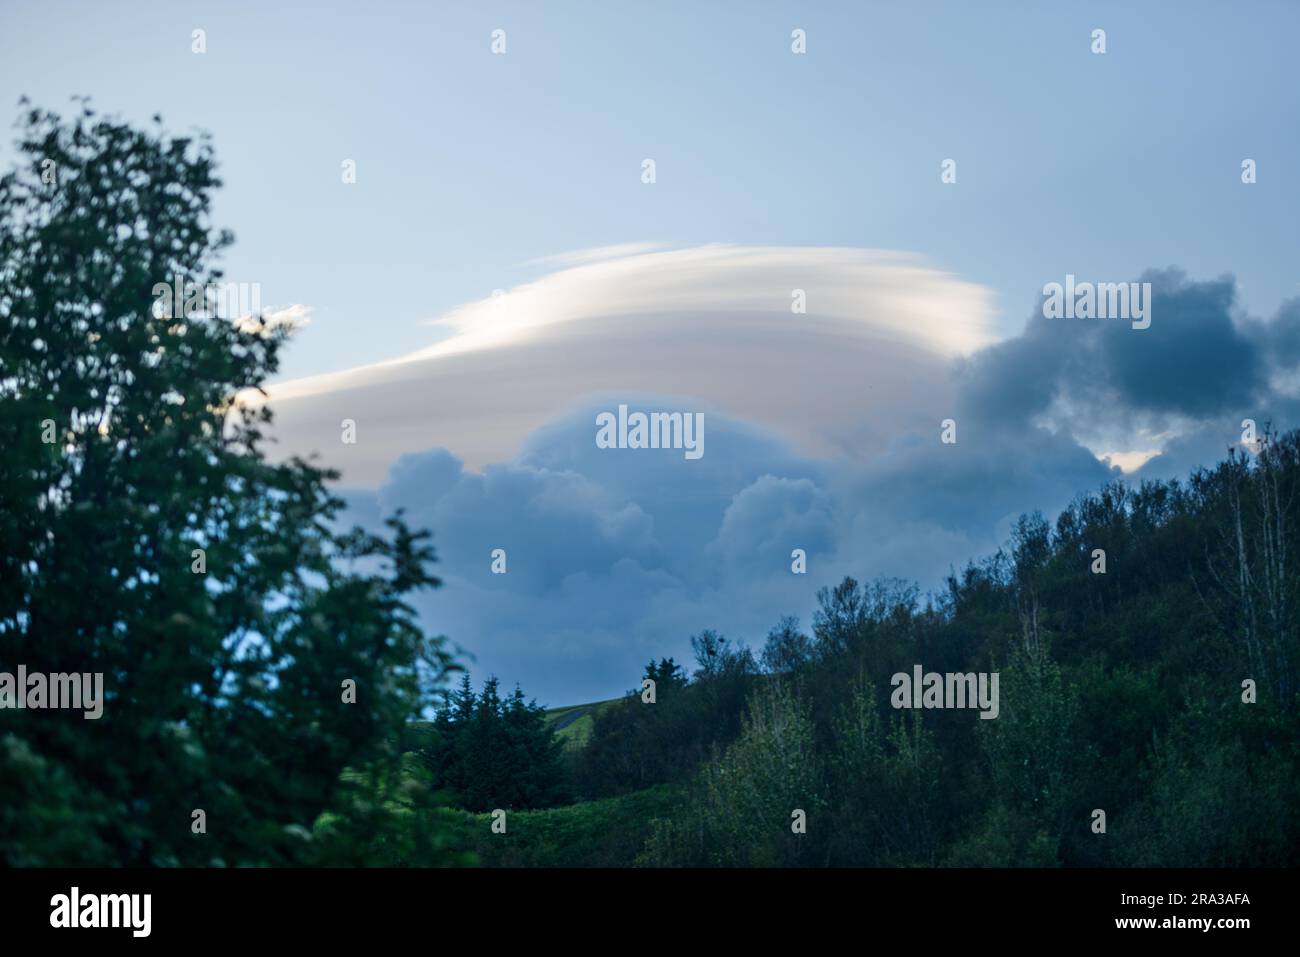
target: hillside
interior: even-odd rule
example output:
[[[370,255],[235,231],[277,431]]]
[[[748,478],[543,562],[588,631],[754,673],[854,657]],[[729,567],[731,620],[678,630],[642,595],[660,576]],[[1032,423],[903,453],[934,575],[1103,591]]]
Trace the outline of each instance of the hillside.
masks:
[[[589,739],[594,723],[594,715],[609,708],[622,699],[616,698],[591,703],[553,708],[545,711],[546,721],[564,743],[567,749],[576,750],[581,748]]]

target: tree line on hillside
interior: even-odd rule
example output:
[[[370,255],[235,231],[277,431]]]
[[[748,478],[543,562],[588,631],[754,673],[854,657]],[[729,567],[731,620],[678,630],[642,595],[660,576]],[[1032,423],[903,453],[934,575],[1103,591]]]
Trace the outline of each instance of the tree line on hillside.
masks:
[[[950,576],[943,591],[922,603],[915,587],[889,578],[863,586],[850,578],[821,593],[809,636],[787,618],[770,633],[757,669],[751,656],[731,651],[744,708],[686,738],[690,760],[708,752],[695,771],[667,759],[654,767],[660,779],[685,781],[685,808],[651,823],[640,862],[658,865],[1246,866],[1296,864],[1300,819],[1300,712],[1296,684],[1300,535],[1294,503],[1300,487],[1300,432],[1279,436],[1266,430],[1259,443],[1181,481],[1115,482],[1078,499],[1051,524],[1037,513],[1020,518],[1006,547]],[[650,783],[608,756],[633,740],[633,752],[673,754],[670,736],[711,714],[710,674],[698,673],[693,685],[651,709],[630,698],[591,735],[586,786],[617,792]],[[890,703],[890,677],[920,664],[929,672],[999,672],[1001,708],[995,721],[964,709],[896,710]]]
[[[655,683],[653,704],[638,689],[594,712],[592,733],[569,761],[575,795],[587,802],[629,797],[671,784],[682,795],[668,815],[591,817],[628,831],[610,846],[640,846],[639,864],[690,866],[1222,866],[1295,864],[1300,830],[1300,741],[1295,677],[1300,540],[1293,504],[1300,489],[1300,434],[1265,431],[1260,443],[1182,481],[1113,482],[1076,500],[1051,523],[1037,512],[1019,518],[1005,547],[951,575],[940,592],[923,597],[912,583],[884,577],[863,585],[851,578],[822,590],[808,631],[793,617],[778,621],[757,653],[708,629],[691,638],[696,668],[690,673],[669,658],[648,664],[643,675]],[[970,709],[898,710],[890,704],[891,677],[919,666],[938,673],[999,673],[1000,714],[987,721]],[[589,863],[632,864],[596,855]]]

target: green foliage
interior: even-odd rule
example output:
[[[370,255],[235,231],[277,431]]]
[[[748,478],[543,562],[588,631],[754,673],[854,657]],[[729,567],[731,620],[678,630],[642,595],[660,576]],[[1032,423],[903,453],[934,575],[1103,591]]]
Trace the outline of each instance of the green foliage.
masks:
[[[687,679],[683,668],[671,658],[661,658],[658,664],[652,660],[647,664],[643,678],[654,682],[656,687],[656,695],[673,695],[687,684]]]
[[[437,788],[448,793],[455,804],[471,811],[552,807],[569,799],[569,780],[561,743],[540,705],[526,700],[518,686],[504,702],[499,695],[495,676],[486,680],[481,695],[475,696],[466,673],[458,691],[435,719],[431,739],[420,752]]]
[[[821,770],[815,748],[813,723],[792,689],[779,682],[767,682],[756,687],[738,740],[705,766],[693,800],[682,814],[655,824],[642,861],[650,865],[701,864],[728,866],[768,866],[797,865],[805,860],[809,848],[802,835],[793,832],[794,814],[801,811],[809,827],[821,826],[825,803]]]
[[[416,754],[406,754],[398,766],[389,762],[377,763],[361,771],[345,770],[334,804],[336,809],[322,813],[309,834],[298,832],[308,843],[304,850],[303,863],[319,866],[463,866],[477,863],[477,857],[464,849],[471,845],[455,832],[441,813],[446,810],[434,787],[429,773]]]
[[[1222,465],[1195,473],[1189,482],[1112,483],[1079,498],[1052,523],[1034,513],[1019,519],[1005,548],[949,577],[946,591],[920,604],[914,588],[887,578],[863,586],[851,578],[821,592],[808,646],[793,620],[782,620],[770,633],[763,660],[811,728],[812,750],[798,749],[796,781],[808,769],[807,798],[825,809],[794,846],[779,842],[768,797],[797,806],[795,795],[771,773],[790,757],[764,721],[747,722],[738,738],[716,738],[722,756],[709,760],[684,750],[698,769],[684,808],[654,823],[640,860],[656,865],[771,864],[1010,866],[1294,866],[1300,841],[1300,742],[1294,664],[1297,660],[1300,537],[1291,511],[1300,479],[1300,435],[1267,432],[1254,458],[1234,453]],[[919,663],[931,671],[1000,673],[1000,714],[990,721],[964,710],[893,714],[869,690]],[[753,679],[746,690],[756,703],[769,693],[768,679]],[[1247,677],[1258,687],[1254,704],[1241,699]],[[713,660],[717,643],[706,637],[696,646]],[[1105,811],[1107,831],[1093,831],[1095,810]],[[718,670],[702,667],[697,682]]]
[[[644,676],[656,681],[656,701],[652,704],[643,702],[639,688],[593,712],[591,733],[574,763],[579,792],[590,798],[630,793],[660,783],[679,783],[688,780],[716,746],[728,743],[738,735],[746,697],[757,679],[757,667],[748,648],[733,646],[726,638],[707,630],[691,639],[698,660],[694,680],[688,683],[681,666],[670,658],[648,664]]]
[[[942,863],[949,867],[1046,868],[1059,866],[1058,850],[1059,839],[1036,827],[1033,821],[1011,810],[999,799],[994,799],[991,804],[979,809],[972,827],[953,842]]]
[[[1121,863],[1134,866],[1198,867],[1283,866],[1293,858],[1299,792],[1294,751],[1295,727],[1266,714],[1242,717],[1234,713],[1241,705],[1227,706],[1195,700],[1182,712],[1167,734],[1153,742],[1153,753],[1144,774],[1143,795],[1115,825]],[[1290,751],[1278,745],[1291,741]]]
[[[599,799],[551,809],[507,812],[505,833],[491,833],[491,815],[444,808],[437,812],[439,827],[450,829],[455,846],[472,848],[482,866],[531,867],[624,867],[630,865],[640,850],[652,820],[672,814],[682,798],[676,788],[663,785],[614,798]]]
[[[834,824],[828,833],[814,836],[825,847],[833,864],[864,866],[934,863],[940,839],[941,754],[920,713],[892,717],[887,734],[871,687],[856,687],[837,718],[830,767],[830,803]]]
[[[1076,727],[1078,710],[1075,692],[1066,683],[1060,669],[1044,653],[1036,657],[1017,650],[1009,667],[1000,671],[1000,714],[996,720],[981,721],[978,732],[990,768],[990,781],[995,797],[1009,810],[1032,822],[1037,831],[1059,838],[1080,809],[1072,800],[1072,791],[1078,767],[1088,764],[1089,749]]]
[[[800,631],[798,619],[792,616],[786,616],[768,633],[761,658],[764,669],[771,674],[788,674],[804,668],[812,661],[814,653],[814,645],[811,639]]]
[[[416,712],[424,683],[437,683],[450,663],[441,642],[424,636],[405,598],[438,582],[425,568],[435,557],[425,538],[394,518],[386,536],[337,529],[342,502],[325,488],[334,475],[297,459],[274,465],[261,451],[267,409],[240,399],[273,376],[288,331],[257,318],[239,322],[154,308],[156,283],[220,281],[216,259],[232,238],[209,225],[212,192],[219,186],[209,142],[134,129],[85,109],[70,120],[32,109],[20,129],[21,166],[0,179],[0,489],[0,671],[103,673],[107,699],[102,719],[86,721],[78,711],[0,711],[0,863],[32,865],[286,864],[317,858],[310,828],[323,812],[350,813],[339,786],[343,768],[392,769],[402,725]],[[206,811],[207,834],[191,833],[192,809]],[[206,550],[206,575],[191,571],[194,549]],[[356,704],[342,702],[342,682],[356,682]],[[55,162],[57,183],[41,181],[46,160]]]

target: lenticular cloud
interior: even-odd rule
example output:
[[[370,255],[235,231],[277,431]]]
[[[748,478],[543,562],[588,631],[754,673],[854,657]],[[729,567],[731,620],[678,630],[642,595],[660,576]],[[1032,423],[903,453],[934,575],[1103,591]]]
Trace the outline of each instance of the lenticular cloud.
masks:
[[[859,249],[713,245],[674,251],[625,246],[557,257],[558,271],[452,310],[430,322],[441,338],[425,349],[387,362],[280,384],[269,391],[284,454],[318,453],[352,485],[377,485],[402,453],[431,448],[450,448],[472,468],[509,459],[527,434],[590,396],[664,392],[695,399],[699,406],[763,426],[808,454],[868,457],[880,451],[895,435],[942,419],[952,403],[951,359],[970,353],[991,341],[990,293],[899,253]],[[357,443],[345,446],[337,438],[343,418],[357,422]]]

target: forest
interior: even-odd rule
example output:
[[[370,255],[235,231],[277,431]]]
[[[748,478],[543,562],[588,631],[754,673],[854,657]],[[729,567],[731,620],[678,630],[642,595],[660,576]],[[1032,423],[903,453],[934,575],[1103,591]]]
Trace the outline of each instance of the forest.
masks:
[[[943,592],[923,597],[906,581],[843,582],[822,590],[810,629],[786,618],[769,632],[758,654],[706,630],[692,640],[698,664],[688,681],[670,662],[645,670],[666,692],[651,706],[634,692],[596,713],[592,734],[570,759],[578,793],[590,801],[623,800],[665,787],[675,793],[626,825],[646,831],[633,858],[615,861],[597,847],[584,863],[696,866],[1286,866],[1296,862],[1295,590],[1293,501],[1300,472],[1300,436],[1265,434],[1251,453],[1235,451],[1183,481],[1110,484],[1078,499],[1052,522],[1032,513],[1021,518],[1005,547],[951,575]],[[918,660],[939,671],[1000,673],[1002,713],[987,722],[968,709],[896,710],[887,701],[890,675],[910,671]],[[482,843],[487,859],[530,861],[522,837],[513,857]],[[791,830],[794,810],[806,812],[806,833]]]

